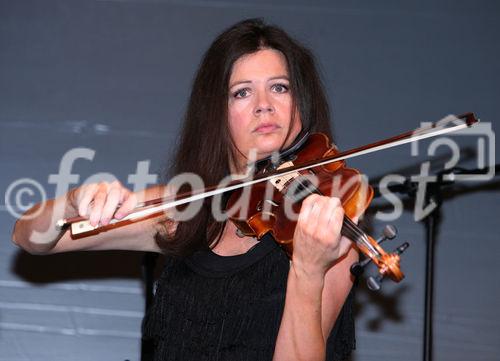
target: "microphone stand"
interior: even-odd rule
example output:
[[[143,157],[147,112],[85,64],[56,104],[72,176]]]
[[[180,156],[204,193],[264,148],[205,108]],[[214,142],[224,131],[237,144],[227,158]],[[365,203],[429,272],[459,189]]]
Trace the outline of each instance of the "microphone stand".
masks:
[[[433,311],[434,289],[434,272],[435,246],[442,217],[442,212],[441,207],[443,202],[442,191],[443,187],[449,186],[454,184],[454,175],[460,175],[487,174],[487,169],[483,169],[479,168],[470,170],[457,167],[439,172],[436,176],[436,182],[428,182],[425,196],[426,204],[433,203],[435,206],[424,219],[426,234],[425,298],[424,311],[423,350],[423,361],[432,361],[433,352]],[[399,184],[387,187],[388,191],[404,194],[412,198],[416,196],[419,183],[407,178],[403,184]],[[382,195],[378,187],[374,187],[374,198]],[[496,164],[494,176],[498,176],[500,169],[500,164]]]
[[[426,232],[426,250],[425,283],[424,326],[423,361],[432,361],[433,341],[433,323],[434,277],[435,245],[442,217],[442,188],[445,184],[442,175],[438,175],[437,181],[428,184],[426,195],[426,204],[435,203],[434,209],[425,217],[424,221]]]

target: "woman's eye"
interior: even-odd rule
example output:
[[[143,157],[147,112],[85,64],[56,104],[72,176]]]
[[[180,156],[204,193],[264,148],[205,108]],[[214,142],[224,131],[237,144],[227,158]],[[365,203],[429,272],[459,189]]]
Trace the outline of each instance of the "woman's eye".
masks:
[[[245,88],[238,90],[233,93],[233,97],[238,98],[243,98],[247,96],[249,91],[249,89],[248,88]]]
[[[275,92],[280,93],[284,93],[288,91],[288,86],[284,84],[274,84],[272,88]]]

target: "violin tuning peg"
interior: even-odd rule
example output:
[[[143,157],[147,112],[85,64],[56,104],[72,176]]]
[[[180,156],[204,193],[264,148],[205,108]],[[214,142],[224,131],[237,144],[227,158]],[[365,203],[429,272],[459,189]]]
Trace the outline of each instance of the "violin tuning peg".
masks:
[[[387,240],[391,240],[395,238],[397,234],[397,228],[392,225],[386,225],[383,230],[382,235],[375,241],[379,244]]]
[[[367,280],[367,287],[372,291],[379,291],[381,288],[381,283],[383,280],[383,276],[381,275],[379,275],[375,277],[370,276]]]
[[[398,247],[396,248],[394,252],[398,254],[399,255],[400,255],[409,247],[409,243],[407,242],[404,243]]]
[[[395,226],[391,225],[387,225],[384,227],[383,234],[385,238],[390,240],[395,238],[397,234],[397,230]]]
[[[351,274],[356,277],[358,277],[362,275],[364,271],[365,266],[372,261],[370,258],[367,258],[363,260],[355,263],[351,265],[350,270]]]

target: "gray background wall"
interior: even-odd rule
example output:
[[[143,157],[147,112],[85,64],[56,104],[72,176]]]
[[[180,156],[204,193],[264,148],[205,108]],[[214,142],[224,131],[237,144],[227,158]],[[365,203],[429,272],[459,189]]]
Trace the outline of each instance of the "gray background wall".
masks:
[[[364,1],[209,1],[26,1],[4,1],[0,1],[0,187],[3,195],[17,179],[30,178],[40,183],[51,198],[55,193],[54,185],[48,183],[48,175],[57,173],[62,155],[77,146],[95,149],[94,160],[77,160],[72,171],[80,175],[79,184],[97,172],[110,172],[125,184],[140,160],[150,160],[150,171],[162,172],[175,139],[194,72],[204,50],[221,30],[242,18],[259,16],[280,25],[315,51],[330,98],[337,143],[343,150],[414,128],[422,121],[437,120],[448,114],[474,111],[495,130],[499,111],[500,54],[499,29],[500,3],[493,1]],[[15,218],[6,210],[11,200],[5,200],[0,211],[0,360],[138,360],[144,299],[140,278],[141,255],[127,252],[78,253],[40,257],[24,254],[10,243],[10,234]],[[442,223],[436,250],[434,338],[436,360],[498,360],[500,349],[499,279],[497,263],[500,255],[498,181],[464,183],[446,192]],[[400,229],[399,241],[412,241],[402,263],[407,279],[400,285],[385,283],[383,293],[369,293],[362,284],[357,295],[357,348],[352,360],[421,360],[424,287],[425,234],[423,224],[414,221],[412,203],[405,201],[405,213],[393,223]],[[451,153],[443,146],[435,157],[425,156],[426,143],[421,144],[420,157],[412,157],[409,145],[351,161],[374,180],[388,173],[418,174],[420,161],[433,159],[433,169],[440,170]],[[474,166],[477,138],[456,136],[449,138],[462,144],[464,165]],[[370,212],[371,219],[377,210],[389,210],[381,200]],[[373,220],[371,228],[377,235],[385,223]],[[39,200],[40,196],[22,196],[23,204]]]

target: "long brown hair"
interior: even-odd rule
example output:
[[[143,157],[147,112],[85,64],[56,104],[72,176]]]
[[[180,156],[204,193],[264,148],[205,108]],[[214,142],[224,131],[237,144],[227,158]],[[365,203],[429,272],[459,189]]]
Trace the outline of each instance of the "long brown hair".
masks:
[[[312,53],[293,39],[279,27],[265,24],[261,19],[248,19],[231,26],[217,37],[205,54],[195,77],[176,154],[171,167],[172,175],[191,172],[200,176],[206,186],[217,184],[230,173],[229,162],[234,159],[236,150],[232,143],[228,129],[228,85],[233,65],[242,56],[253,53],[264,48],[270,48],[280,51],[286,58],[294,107],[299,113],[303,131],[319,131],[331,136],[329,109]],[[165,253],[181,256],[188,255],[197,249],[206,248],[221,234],[225,223],[216,222],[211,213],[210,200],[206,200],[197,215],[192,219],[178,224],[174,235],[168,235],[165,227],[155,235],[155,240]]]

